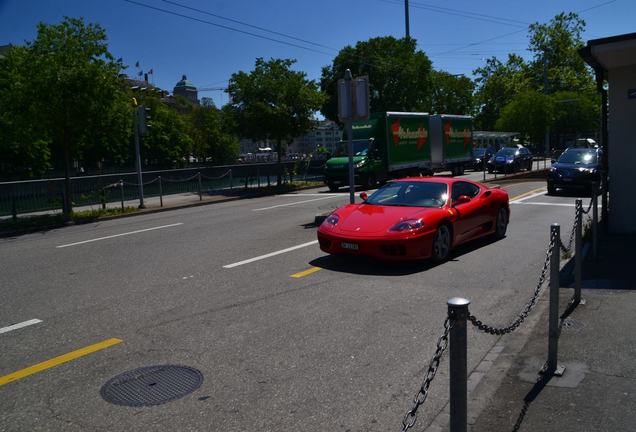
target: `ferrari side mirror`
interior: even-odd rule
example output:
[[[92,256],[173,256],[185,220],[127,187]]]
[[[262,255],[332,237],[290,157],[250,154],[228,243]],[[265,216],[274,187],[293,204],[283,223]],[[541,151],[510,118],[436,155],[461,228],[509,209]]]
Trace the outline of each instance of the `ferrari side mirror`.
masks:
[[[368,194],[365,192],[361,192],[359,196],[360,196],[360,198],[364,201],[366,201],[368,197]]]

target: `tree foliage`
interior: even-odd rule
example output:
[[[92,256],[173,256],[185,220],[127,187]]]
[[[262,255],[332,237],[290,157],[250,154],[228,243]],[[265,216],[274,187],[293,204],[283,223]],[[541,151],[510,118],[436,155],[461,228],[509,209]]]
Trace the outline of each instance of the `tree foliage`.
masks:
[[[242,71],[232,74],[228,87],[231,103],[230,108],[235,124],[242,136],[256,140],[271,140],[276,142],[279,162],[282,154],[284,142],[289,142],[295,137],[305,133],[315,126],[314,114],[320,107],[323,99],[316,82],[307,79],[304,72],[295,71],[290,68],[296,61],[289,59],[273,59],[266,61],[262,58],[257,58],[255,64],[255,69],[248,73]],[[278,181],[280,185],[280,171]]]
[[[544,61],[547,61],[548,71],[548,84],[549,92],[570,91],[589,91],[594,89],[594,82],[591,72],[577,51],[584,46],[582,35],[585,29],[585,21],[575,13],[559,13],[547,24],[534,23],[529,26],[529,50],[534,53],[534,58],[529,67],[534,88],[543,88],[543,77]]]
[[[192,153],[199,161],[210,161],[215,164],[233,163],[237,158],[239,151],[239,146],[237,138],[227,131],[230,130],[227,123],[225,112],[217,109],[213,104],[207,106],[195,107],[189,115],[190,125],[190,135],[192,139]]]
[[[514,131],[519,132],[532,143],[536,143],[541,142],[546,129],[552,124],[553,116],[553,100],[548,96],[534,90],[529,90],[517,94],[510,103],[503,108],[500,117],[496,123],[496,130]]]
[[[493,130],[502,110],[517,94],[530,88],[530,84],[527,72],[527,66],[522,57],[511,53],[505,64],[494,57],[487,59],[486,65],[473,71],[476,76],[475,83],[476,87],[475,100],[477,111],[476,117],[477,127],[483,130]]]
[[[41,175],[52,163],[66,167],[68,173],[72,160],[83,160],[87,163],[94,163],[108,156],[120,159],[130,137],[132,112],[118,76],[123,66],[108,52],[105,30],[96,24],[85,24],[82,19],[66,18],[58,25],[38,24],[36,39],[24,47],[11,49],[5,59],[0,62],[0,103],[2,107],[3,134],[2,145],[11,147],[15,151],[3,152],[3,158],[10,158],[7,163],[14,165],[18,171],[16,175]]]
[[[459,76],[442,71],[432,71],[432,93],[431,97],[432,101],[432,105],[431,112],[443,114],[453,114],[472,115],[474,107],[473,99],[474,83],[471,79],[463,75]]]
[[[424,52],[417,50],[415,39],[409,38],[398,39],[389,36],[375,38],[358,42],[354,47],[348,46],[340,50],[331,65],[322,68],[321,89],[326,96],[320,112],[327,118],[337,122],[338,110],[337,81],[345,76],[345,69],[350,69],[353,76],[369,76],[371,98],[370,107],[372,112],[392,111],[429,111],[431,107],[431,62]]]

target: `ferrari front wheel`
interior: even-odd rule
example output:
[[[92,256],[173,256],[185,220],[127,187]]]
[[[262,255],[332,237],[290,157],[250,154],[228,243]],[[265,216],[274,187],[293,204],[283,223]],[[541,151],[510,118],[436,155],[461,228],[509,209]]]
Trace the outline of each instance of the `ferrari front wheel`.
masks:
[[[451,247],[451,235],[449,227],[446,225],[442,225],[437,229],[433,244],[432,257],[433,261],[439,263],[445,261],[448,257],[450,253]]]

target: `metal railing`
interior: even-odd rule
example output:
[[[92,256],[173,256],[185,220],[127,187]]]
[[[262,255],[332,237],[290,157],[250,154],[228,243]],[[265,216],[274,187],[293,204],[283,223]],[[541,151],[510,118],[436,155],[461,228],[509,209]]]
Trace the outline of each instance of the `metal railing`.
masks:
[[[549,241],[540,274],[532,296],[521,311],[507,326],[499,327],[485,324],[469,311],[470,300],[462,298],[452,298],[447,301],[448,313],[443,325],[444,330],[438,340],[435,352],[429,364],[422,384],[402,422],[402,432],[412,428],[417,420],[417,412],[421,405],[426,401],[431,383],[435,377],[444,353],[448,348],[449,354],[450,432],[467,432],[467,345],[467,326],[469,322],[480,331],[493,335],[503,335],[515,331],[525,320],[537,304],[547,282],[549,280],[549,320],[547,360],[540,372],[545,376],[562,376],[566,369],[558,363],[558,341],[565,314],[559,317],[559,299],[561,260],[561,253],[570,254],[574,251],[574,293],[569,303],[569,307],[574,307],[585,302],[581,299],[581,290],[584,226],[588,226],[591,231],[593,259],[596,259],[598,216],[598,187],[594,184],[590,204],[587,209],[583,210],[582,199],[576,199],[574,220],[567,246],[561,241],[559,224],[551,224]],[[588,215],[586,223],[583,223],[583,215]],[[514,427],[517,431],[521,418]],[[591,210],[593,217],[588,216]]]
[[[261,188],[275,184],[279,166],[275,163],[263,163],[191,168],[170,170],[146,171],[142,173],[145,197],[159,197],[163,207],[165,195],[190,193],[199,195],[200,200],[206,194],[233,194],[240,193],[241,188],[246,189]],[[18,215],[54,211],[61,211],[64,200],[64,178],[52,178],[48,179],[4,182],[0,182],[0,216],[11,216],[16,219]],[[111,174],[71,177],[71,200],[74,207],[102,205],[138,199],[139,195],[137,174],[133,172]],[[323,161],[288,161],[282,163],[282,178],[285,183],[322,181],[322,171]]]

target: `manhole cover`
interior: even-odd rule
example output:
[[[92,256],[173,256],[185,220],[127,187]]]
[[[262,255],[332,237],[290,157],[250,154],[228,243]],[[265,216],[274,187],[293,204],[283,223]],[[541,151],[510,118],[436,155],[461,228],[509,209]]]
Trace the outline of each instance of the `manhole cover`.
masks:
[[[563,320],[562,324],[562,328],[565,330],[579,330],[583,328],[584,326],[583,322],[571,318],[567,318]]]
[[[100,393],[104,400],[114,404],[126,406],[147,406],[158,405],[178,399],[191,393],[201,386],[203,379],[201,372],[191,367],[171,365],[159,365],[139,368],[119,375],[111,379],[102,386]]]

